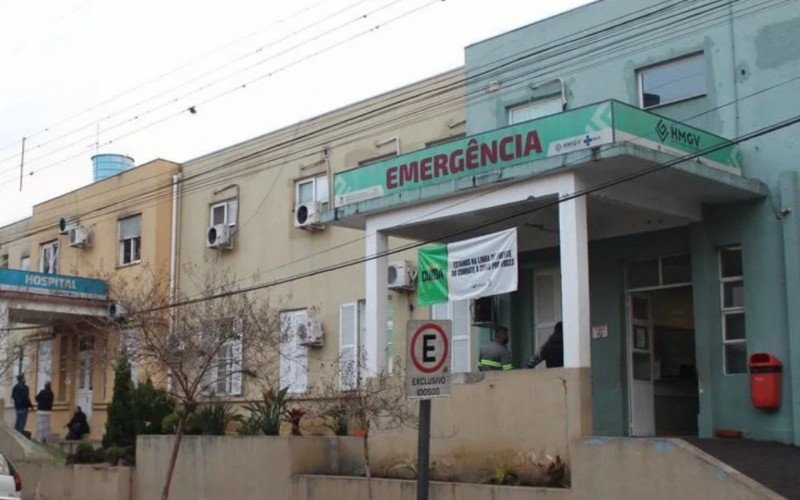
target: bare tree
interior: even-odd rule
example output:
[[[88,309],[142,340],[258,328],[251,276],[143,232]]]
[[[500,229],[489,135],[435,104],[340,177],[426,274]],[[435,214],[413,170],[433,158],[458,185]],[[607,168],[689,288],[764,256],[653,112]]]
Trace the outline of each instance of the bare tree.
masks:
[[[181,443],[189,418],[211,394],[235,394],[241,392],[242,378],[247,377],[254,381],[269,374],[263,367],[274,365],[279,348],[281,332],[279,316],[266,299],[236,291],[234,278],[223,272],[207,273],[200,279],[190,272],[196,291],[191,297],[181,296],[170,302],[168,297],[167,280],[151,273],[128,282],[112,276],[110,286],[116,302],[116,321],[106,327],[121,331],[121,346],[142,371],[165,377],[167,389],[175,400],[179,419],[161,498],[167,500]]]
[[[370,437],[373,431],[382,431],[414,426],[417,419],[416,406],[406,397],[401,368],[396,363],[391,373],[384,371],[372,374],[367,371],[365,355],[361,354],[356,364],[352,359],[342,358],[336,361],[333,371],[337,372],[323,378],[324,382],[319,389],[322,415],[341,415],[363,431],[364,470],[367,482],[368,498],[373,499],[370,454]],[[357,374],[370,374],[364,378]]]

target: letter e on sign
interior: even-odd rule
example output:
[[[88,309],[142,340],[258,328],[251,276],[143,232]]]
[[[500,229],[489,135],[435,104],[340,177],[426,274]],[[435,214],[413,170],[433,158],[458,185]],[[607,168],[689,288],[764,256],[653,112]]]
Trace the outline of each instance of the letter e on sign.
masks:
[[[414,320],[407,323],[406,381],[406,389],[407,397],[411,399],[429,399],[449,396],[450,388],[451,321],[447,320],[425,321]]]

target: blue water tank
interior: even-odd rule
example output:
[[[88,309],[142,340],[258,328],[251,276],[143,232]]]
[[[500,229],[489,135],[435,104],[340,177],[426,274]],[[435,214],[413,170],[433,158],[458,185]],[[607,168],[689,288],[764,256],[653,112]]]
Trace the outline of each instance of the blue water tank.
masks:
[[[119,154],[97,154],[91,158],[93,163],[93,167],[94,181],[96,182],[120,173],[134,167],[134,159],[128,156]]]

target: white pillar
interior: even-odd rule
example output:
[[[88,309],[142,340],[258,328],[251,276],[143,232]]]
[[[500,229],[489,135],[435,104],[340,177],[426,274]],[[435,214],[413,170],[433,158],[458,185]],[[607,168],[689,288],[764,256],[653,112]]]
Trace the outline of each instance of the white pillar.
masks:
[[[564,366],[570,368],[591,367],[590,344],[590,301],[588,259],[587,202],[585,195],[577,198],[561,202],[559,206],[559,228],[562,293],[562,306],[564,353]],[[577,182],[573,182],[570,191],[561,195],[570,194],[581,188]]]
[[[361,343],[366,352],[366,376],[384,371],[387,367],[387,346],[386,331],[387,327],[386,312],[388,300],[388,256],[370,258],[388,250],[388,236],[384,233],[373,230],[368,222],[366,230],[366,256],[369,260],[365,264],[366,291],[365,332],[366,339],[361,339]]]
[[[0,299],[0,366],[8,366],[8,359],[9,333],[8,329],[10,325],[8,301]],[[9,396],[10,394],[10,385],[9,381],[12,376],[13,370],[3,370],[0,375],[0,416],[4,410],[5,403],[10,402]],[[0,417],[0,422],[2,421],[2,417]]]

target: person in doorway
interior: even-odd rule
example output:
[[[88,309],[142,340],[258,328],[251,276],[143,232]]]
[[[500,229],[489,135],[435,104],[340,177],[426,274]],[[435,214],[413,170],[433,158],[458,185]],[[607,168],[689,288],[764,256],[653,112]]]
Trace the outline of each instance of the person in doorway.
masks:
[[[25,374],[20,374],[17,378],[17,382],[12,391],[12,400],[13,400],[16,413],[16,419],[14,428],[19,432],[24,434],[25,429],[27,422],[28,411],[33,408],[28,387],[25,382]]]
[[[483,345],[480,350],[478,367],[480,371],[503,370],[510,370],[514,367],[511,362],[511,356],[507,346],[509,339],[509,333],[507,328],[500,326],[495,329],[494,338],[489,342]]]
[[[83,436],[89,433],[90,429],[86,415],[82,410],[80,406],[78,406],[70,421],[66,426],[68,429],[67,440],[81,440]]]
[[[527,365],[529,368],[533,368],[544,361],[547,368],[558,367],[563,367],[563,326],[562,322],[558,322],[555,326],[553,332],[541,348],[538,355],[532,356]]]
[[[36,395],[37,409],[37,424],[35,436],[36,440],[47,443],[51,440],[51,414],[54,398],[54,394],[51,388],[51,381],[46,381],[43,389]]]

